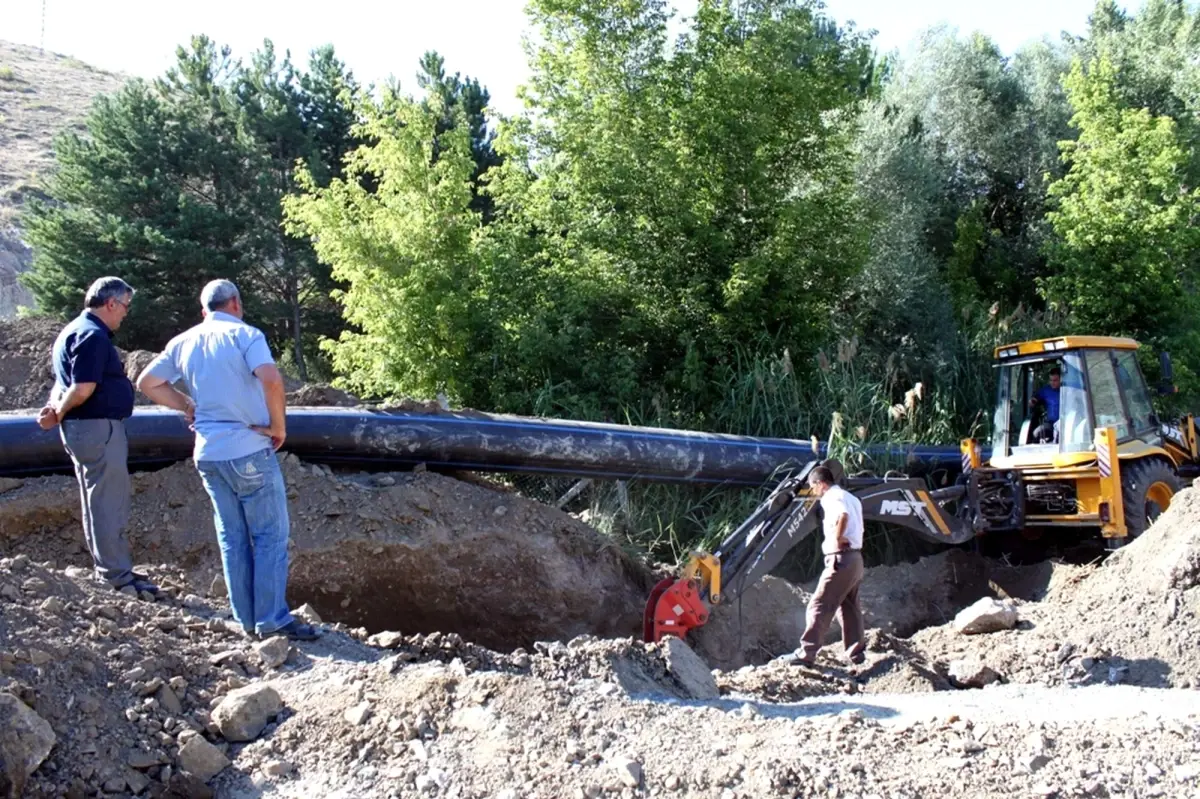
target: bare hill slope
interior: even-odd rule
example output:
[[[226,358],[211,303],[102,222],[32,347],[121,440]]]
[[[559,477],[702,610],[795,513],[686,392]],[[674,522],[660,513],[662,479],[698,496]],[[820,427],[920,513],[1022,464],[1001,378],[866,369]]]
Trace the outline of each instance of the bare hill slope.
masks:
[[[121,76],[95,69],[76,59],[0,40],[0,320],[15,316],[17,307],[32,302],[28,292],[17,283],[17,275],[29,268],[33,254],[23,242],[17,219],[20,207],[26,198],[37,191],[41,180],[53,167],[52,141],[58,132],[73,125],[80,125],[95,95],[117,91],[124,80]]]

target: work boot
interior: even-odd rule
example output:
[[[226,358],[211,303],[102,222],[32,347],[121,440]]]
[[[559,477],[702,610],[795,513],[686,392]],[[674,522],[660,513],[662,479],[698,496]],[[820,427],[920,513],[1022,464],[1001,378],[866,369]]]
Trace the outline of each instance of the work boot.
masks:
[[[134,597],[139,597],[144,593],[149,595],[153,598],[157,598],[159,594],[159,587],[155,583],[151,582],[147,576],[139,573],[133,573],[132,579],[124,584],[117,586],[113,586],[114,590],[124,593],[130,593],[125,589],[132,589]]]
[[[309,641],[317,640],[321,636],[321,632],[313,626],[302,622],[294,618],[291,622],[275,631],[260,634],[260,638],[265,639],[281,634],[286,635],[290,640]]]

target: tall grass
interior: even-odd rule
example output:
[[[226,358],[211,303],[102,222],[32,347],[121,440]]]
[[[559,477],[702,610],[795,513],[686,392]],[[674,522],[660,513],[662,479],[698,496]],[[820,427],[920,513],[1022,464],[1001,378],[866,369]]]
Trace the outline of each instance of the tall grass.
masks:
[[[879,474],[904,467],[901,457],[875,458],[867,450],[874,445],[955,444],[964,437],[987,437],[996,387],[991,355],[997,345],[1056,333],[1062,321],[1044,314],[1027,314],[1021,308],[1003,317],[995,307],[966,314],[956,340],[945,343],[945,357],[928,372],[934,376],[928,382],[912,380],[915,369],[890,358],[870,358],[853,336],[817,353],[812,363],[795,364],[789,351],[765,354],[741,353],[718,377],[722,400],[692,425],[714,432],[829,442],[831,456],[841,460],[849,473],[864,472]],[[757,490],[636,483],[598,485],[590,496],[589,521],[631,550],[650,560],[675,564],[697,549],[710,551],[742,522],[771,489],[773,480]],[[904,530],[870,525],[864,542],[865,557],[870,564],[909,562],[936,549]],[[799,545],[780,571],[795,580],[806,580],[820,571],[821,559],[816,535]],[[680,427],[679,416],[629,413],[629,423]]]

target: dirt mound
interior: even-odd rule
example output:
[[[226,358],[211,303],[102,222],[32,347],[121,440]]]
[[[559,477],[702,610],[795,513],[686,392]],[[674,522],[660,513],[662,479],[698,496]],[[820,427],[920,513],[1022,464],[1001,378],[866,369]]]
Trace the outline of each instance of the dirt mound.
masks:
[[[1111,556],[1095,577],[1077,585],[1065,585],[1050,598],[1059,601],[1076,604],[1104,595],[1124,601],[1136,600],[1141,597],[1164,601],[1170,596],[1186,592],[1200,585],[1200,492],[1189,487],[1179,493],[1167,511],[1141,536]]]
[[[53,344],[64,324],[62,320],[43,317],[34,317],[25,319],[0,320],[0,411],[5,411],[40,408],[48,398],[54,382],[51,359]],[[140,350],[128,352],[118,349],[130,379],[135,381],[140,372],[155,358],[155,353]],[[147,405],[151,402],[139,393],[135,393],[135,402],[139,405]]]
[[[58,741],[27,791],[30,796],[85,796],[98,789],[114,794],[141,793],[153,784],[186,790],[190,781],[178,773],[175,749],[208,729],[212,700],[263,672],[252,657],[212,658],[243,639],[202,605],[186,610],[177,598],[186,595],[179,574],[155,570],[168,598],[160,603],[141,602],[97,585],[83,570],[51,571],[22,556],[0,560],[0,596],[5,597],[0,622],[0,690],[11,692],[51,724]]]
[[[1006,681],[1049,684],[1128,683],[1153,687],[1200,687],[1200,654],[1194,646],[1200,634],[1200,492],[1189,488],[1178,494],[1170,509],[1143,535],[1109,557],[1102,565],[1076,566],[1053,564],[1041,601],[1017,602],[1022,621],[1016,629],[983,636],[961,636],[949,626],[922,631],[913,637],[913,645],[943,666],[956,659],[974,658],[998,672]]]
[[[325,384],[302,384],[297,388],[286,393],[288,406],[329,407],[354,407],[362,404],[358,398],[344,391]]]
[[[283,459],[293,524],[290,598],[294,604],[310,602],[322,616],[377,631],[456,632],[475,642],[500,649],[531,645],[535,640],[568,639],[584,633],[608,636],[640,635],[642,607],[652,579],[638,564],[598,533],[567,514],[524,499],[431,473],[338,477],[325,468],[306,466],[291,455]],[[186,571],[194,588],[207,588],[218,573],[219,563],[209,502],[193,466],[185,462],[157,472],[135,474],[130,538],[137,560],[173,565]],[[7,493],[0,507],[0,552],[23,553],[63,565],[89,566],[78,527],[78,489],[70,477],[31,478]]]
[[[42,407],[53,384],[51,365],[51,347],[62,325],[61,321],[45,318],[31,318],[16,320],[0,321],[0,410]]]

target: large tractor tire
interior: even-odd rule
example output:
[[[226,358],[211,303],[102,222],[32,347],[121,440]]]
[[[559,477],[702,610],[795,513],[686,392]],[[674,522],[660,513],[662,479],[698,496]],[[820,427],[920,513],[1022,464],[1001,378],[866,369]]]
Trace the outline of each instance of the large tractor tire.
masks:
[[[1165,460],[1158,458],[1146,458],[1121,464],[1122,489],[1125,520],[1129,539],[1139,536],[1164,512],[1168,509],[1173,498],[1180,488],[1179,479],[1173,467]]]

